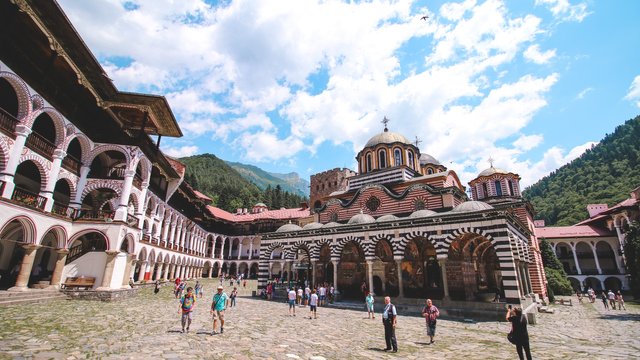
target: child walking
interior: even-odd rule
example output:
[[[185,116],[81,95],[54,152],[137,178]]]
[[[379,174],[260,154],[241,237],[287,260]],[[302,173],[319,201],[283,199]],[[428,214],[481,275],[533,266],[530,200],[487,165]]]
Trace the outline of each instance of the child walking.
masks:
[[[186,294],[182,296],[180,300],[180,304],[178,312],[182,314],[181,322],[182,326],[182,333],[185,333],[185,324],[186,326],[186,333],[189,332],[189,328],[192,321],[192,313],[194,309],[195,305],[196,299],[193,293],[193,288],[189,287]]]

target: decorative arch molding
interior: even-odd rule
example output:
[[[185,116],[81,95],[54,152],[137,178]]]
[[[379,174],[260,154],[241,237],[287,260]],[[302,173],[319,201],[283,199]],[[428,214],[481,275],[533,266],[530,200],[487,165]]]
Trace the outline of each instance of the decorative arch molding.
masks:
[[[7,71],[0,71],[0,77],[8,82],[13,87],[17,97],[18,101],[18,114],[17,119],[21,122],[25,120],[28,117],[32,110],[31,102],[30,101],[31,97],[29,89],[26,83],[17,75]]]
[[[137,148],[131,148],[130,159],[130,166],[128,170],[136,171],[138,165],[142,166],[141,167],[141,175],[142,181],[149,181],[151,173],[151,169],[152,165],[150,161],[149,161],[141,150]]]
[[[96,233],[100,234],[105,242],[105,248],[108,250],[112,249],[111,248],[109,242],[108,237],[106,233],[99,229],[89,228],[91,229],[85,229],[80,231],[76,233],[71,237],[69,239],[66,244],[65,248],[69,248],[71,244],[73,244],[74,241],[83,236],[90,233]]]
[[[25,125],[32,128],[36,120],[40,115],[45,114],[49,115],[53,121],[56,133],[56,137],[54,145],[58,149],[60,149],[64,143],[66,136],[66,122],[64,118],[56,109],[49,107],[45,107],[32,112],[25,122]]]
[[[295,257],[299,249],[305,249],[309,255],[310,259],[312,255],[312,253],[313,243],[302,240],[299,240],[290,246],[289,251],[289,255],[291,256],[291,260],[295,260]]]
[[[377,234],[369,238],[370,246],[364,256],[371,258],[375,256],[375,250],[378,244],[382,240],[386,240],[391,247],[393,254],[395,255],[401,251],[398,248],[399,242],[395,241],[393,236],[389,234]],[[404,247],[403,249],[402,251],[404,251]]]
[[[23,215],[18,215],[7,220],[0,229],[0,235],[6,230],[7,225],[14,221],[18,221],[22,225],[23,229],[23,234],[24,242],[28,244],[36,244],[37,234],[36,226],[34,221],[30,217]]]
[[[6,167],[10,153],[10,148],[12,144],[8,143],[7,139],[11,139],[8,137],[2,137],[0,140],[0,171],[3,171]]]
[[[358,237],[350,235],[344,238],[338,239],[337,244],[332,249],[332,259],[339,259],[344,247],[347,243],[352,242],[356,243],[366,256],[367,252],[371,252],[370,248],[370,244],[363,244],[364,237]]]
[[[90,154],[93,149],[93,144],[89,138],[85,134],[81,133],[72,125],[68,123],[66,130],[66,136],[62,145],[63,150],[67,150],[71,142],[76,138],[80,144],[82,152],[82,159],[78,159],[85,165],[91,165],[87,164],[82,161],[86,158],[86,154]]]
[[[331,250],[333,242],[331,239],[324,238],[319,240],[315,241],[315,243],[312,247],[311,257],[315,260],[319,260],[320,256],[320,252],[321,248],[325,245],[328,245]]]
[[[60,249],[64,249],[67,242],[68,235],[66,229],[59,225],[53,225],[43,232],[43,235],[38,242],[38,244],[42,244],[42,242],[46,236],[49,232],[53,232],[56,238],[56,246]]]
[[[76,194],[76,185],[78,181],[77,177],[67,172],[60,171],[58,177],[56,181],[56,183],[61,180],[65,181],[69,187],[70,191],[70,199],[74,199]],[[54,183],[54,187],[55,189],[55,185]]]
[[[132,161],[131,157],[125,146],[114,144],[101,144],[92,149],[89,153],[83,155],[83,159],[81,159],[83,163],[87,165],[91,165],[96,156],[104,152],[109,151],[115,151],[120,153],[124,155],[127,163],[131,163]]]
[[[99,188],[104,188],[112,190],[116,192],[118,199],[121,195],[121,180],[105,179],[90,179],[84,189],[81,197],[82,201],[83,201],[87,194],[94,190],[101,189]]]
[[[262,260],[271,260],[271,256],[274,250],[278,248],[281,248],[285,254],[285,259],[287,258],[286,255],[286,250],[282,243],[278,242],[277,242],[270,244],[265,252],[260,256],[263,256]]]
[[[402,238],[398,243],[397,247],[398,255],[403,255],[408,243],[415,240],[419,238],[424,238],[433,245],[436,250],[440,247],[440,244],[432,238],[428,232],[422,231],[414,231],[405,234]],[[395,251],[397,249],[394,249],[394,255],[396,254]]]
[[[40,173],[41,179],[41,190],[46,188],[49,181],[49,176],[51,169],[51,164],[49,161],[45,161],[41,156],[25,148],[28,151],[21,156],[19,161],[18,166],[24,162],[29,161],[33,162],[38,169]]]
[[[497,243],[496,239],[489,233],[487,231],[473,227],[467,227],[465,228],[456,229],[449,233],[443,242],[441,247],[444,251],[448,252],[451,244],[455,239],[461,236],[468,234],[473,234],[478,236],[482,236],[486,238],[490,241],[496,252],[499,258],[503,257],[498,250]],[[511,256],[515,256],[515,255],[512,249],[510,252]]]
[[[45,103],[44,99],[38,94],[33,94],[30,99],[31,99],[31,107],[32,111],[38,110],[43,108],[46,106]]]
[[[135,235],[132,233],[126,233],[126,234],[119,243],[117,248],[120,249],[122,245],[122,244],[125,240],[128,241],[127,246],[127,252],[130,254],[135,254]]]

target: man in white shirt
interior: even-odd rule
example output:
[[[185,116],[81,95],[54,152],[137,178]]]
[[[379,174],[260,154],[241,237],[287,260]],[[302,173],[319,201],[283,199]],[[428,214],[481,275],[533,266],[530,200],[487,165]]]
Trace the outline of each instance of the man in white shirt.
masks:
[[[304,303],[305,307],[308,303],[310,299],[311,291],[308,285],[305,289]]]
[[[289,313],[289,315],[291,315],[295,316],[295,307],[296,295],[296,291],[292,288],[291,288],[288,293]]]
[[[382,319],[385,331],[385,336],[386,348],[383,350],[387,351],[391,350],[395,353],[398,349],[397,342],[395,334],[395,329],[397,322],[397,316],[396,307],[392,304],[389,296],[384,298],[385,303],[385,307],[382,315]]]
[[[318,295],[316,294],[316,290],[314,289],[310,295],[309,303],[310,307],[310,314],[309,319],[311,319],[311,314],[313,314],[313,318],[317,320],[317,312],[316,312],[318,300]]]
[[[323,285],[319,288],[318,293],[319,291],[319,306],[325,306],[326,293],[326,289]]]

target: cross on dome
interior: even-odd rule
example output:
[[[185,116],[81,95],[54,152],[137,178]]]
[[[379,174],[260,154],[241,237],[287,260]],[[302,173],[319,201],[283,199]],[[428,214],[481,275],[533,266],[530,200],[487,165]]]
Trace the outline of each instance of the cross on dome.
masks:
[[[490,167],[493,168],[494,160],[491,156],[490,158],[489,156],[488,161],[490,163]]]
[[[414,142],[415,146],[419,148],[419,144],[423,142],[424,141],[420,140],[417,136],[415,136],[415,140]]]
[[[382,121],[381,121],[384,125],[384,130],[385,132],[388,131],[387,125],[390,120],[391,119],[388,119],[385,115]]]

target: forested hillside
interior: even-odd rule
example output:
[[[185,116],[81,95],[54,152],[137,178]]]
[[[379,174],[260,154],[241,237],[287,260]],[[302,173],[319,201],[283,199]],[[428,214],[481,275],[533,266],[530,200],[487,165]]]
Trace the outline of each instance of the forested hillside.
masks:
[[[272,173],[265,171],[258,167],[251,165],[234,162],[228,162],[226,163],[239,173],[242,177],[258,186],[260,189],[265,190],[269,185],[273,188],[279,185],[285,191],[302,196],[307,196],[308,192],[308,182],[306,189],[302,190],[298,187],[300,179],[297,173],[284,174]]]
[[[640,185],[640,115],[617,127],[613,133],[606,135],[601,142],[570,163],[553,172],[525,190],[522,195],[532,202],[537,213],[537,218],[544,219],[547,225],[572,225],[589,217],[585,206],[590,203],[605,203],[611,206],[628,197],[631,190]]]
[[[257,202],[263,202],[271,209],[278,209],[282,207],[291,208],[299,207],[300,203],[307,200],[305,198],[282,190],[280,186],[268,187],[264,190],[259,189],[256,185],[246,180],[234,169],[222,160],[211,154],[203,154],[179,159],[187,166],[185,178],[194,188],[213,199],[214,205],[227,211],[234,212],[238,208],[246,208],[251,209]]]

